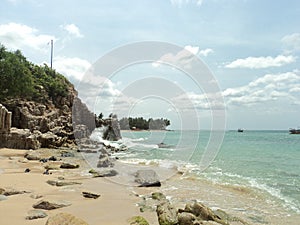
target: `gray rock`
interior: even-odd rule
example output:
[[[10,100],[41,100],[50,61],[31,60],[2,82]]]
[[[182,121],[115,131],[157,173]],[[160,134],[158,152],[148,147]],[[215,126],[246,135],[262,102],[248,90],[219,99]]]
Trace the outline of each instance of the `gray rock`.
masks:
[[[46,200],[42,200],[38,202],[33,205],[33,208],[38,209],[51,210],[60,208],[70,206],[71,204],[70,202],[64,201],[54,201]]]
[[[111,115],[111,117],[105,120],[106,125],[107,123],[106,129],[103,133],[103,139],[113,141],[117,141],[122,138],[121,136],[120,129],[120,125],[116,115]]]
[[[0,194],[0,201],[2,201],[7,200],[7,196]]]
[[[197,221],[198,221],[195,215],[191,214],[192,213],[183,212],[181,213],[179,213],[178,216],[178,225],[194,225],[196,220]]]
[[[44,197],[42,195],[38,194],[31,194],[30,197],[34,199],[38,199]]]
[[[63,142],[62,143],[62,138],[56,135],[49,131],[46,133],[41,134],[38,138],[41,144],[41,147],[46,148],[52,147],[56,146],[57,147],[61,146]]]
[[[47,219],[46,225],[88,225],[88,223],[79,218],[76,217],[70,214],[66,213],[60,213],[53,216],[49,217],[48,221]]]
[[[97,194],[89,192],[82,192],[83,197],[87,198],[91,198],[96,199],[100,197],[100,194]]]
[[[113,167],[114,165],[114,164],[111,159],[110,159],[108,155],[100,155],[101,157],[98,162],[97,165],[98,168],[103,167]]]
[[[72,152],[62,152],[61,155],[61,157],[75,157],[75,154]]]
[[[22,191],[9,188],[9,189],[4,190],[4,192],[2,192],[3,195],[8,196],[22,194],[29,193],[31,192],[26,191]]]
[[[41,155],[38,153],[34,151],[31,151],[27,152],[24,156],[26,159],[31,160],[40,160],[41,159]]]
[[[99,171],[91,170],[90,173],[93,174],[93,177],[110,177],[115,176],[119,173],[116,170],[112,169],[106,169],[108,170],[103,170]]]
[[[178,224],[177,211],[168,201],[163,201],[165,202],[162,202],[158,205],[157,206],[156,212],[158,217],[159,224],[162,225],[174,225]]]
[[[227,225],[228,223],[220,218],[219,216],[214,213],[211,209],[203,204],[198,202],[194,202],[194,203],[187,203],[184,210],[179,209],[178,212],[180,213],[187,212],[185,213],[190,213],[197,217],[198,220],[210,221],[214,221],[220,224]]]
[[[62,186],[76,185],[80,185],[83,183],[72,181],[65,181],[61,180],[57,181],[52,180],[48,180],[47,182],[49,185],[61,187]]]
[[[140,183],[139,187],[151,187],[155,186],[160,187],[161,185],[160,181],[159,180],[158,176],[154,170],[138,170],[135,175],[135,183],[136,181],[139,185]]]
[[[28,213],[28,217],[27,215],[26,220],[32,220],[42,218],[44,218],[48,216],[44,211],[38,210],[30,210]]]
[[[9,132],[11,127],[11,119],[12,113],[7,110],[1,103],[0,105],[0,130],[1,134],[3,132]]]
[[[76,164],[65,162],[62,164],[61,164],[60,168],[67,169],[74,169],[79,168],[79,164]]]

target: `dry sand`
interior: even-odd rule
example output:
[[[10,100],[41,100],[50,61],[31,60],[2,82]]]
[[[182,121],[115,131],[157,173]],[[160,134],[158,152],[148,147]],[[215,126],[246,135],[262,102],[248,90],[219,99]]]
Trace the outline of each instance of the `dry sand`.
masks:
[[[132,216],[140,215],[147,219],[150,224],[158,225],[156,212],[147,212],[141,213],[137,204],[141,199],[133,194],[133,189],[113,183],[104,178],[93,178],[86,172],[90,169],[84,164],[84,160],[79,162],[81,165],[79,169],[61,169],[56,171],[52,171],[52,175],[43,175],[44,167],[43,163],[36,161],[28,161],[24,159],[24,155],[27,151],[22,150],[0,149],[0,188],[11,188],[22,191],[28,191],[29,193],[8,196],[6,200],[0,202],[0,225],[44,225],[50,215],[54,215],[60,212],[65,212],[70,213],[84,220],[91,225],[107,224],[106,225],[112,224],[116,225],[129,224],[128,221]],[[26,220],[27,212],[33,209],[32,205],[42,199],[65,200],[71,202],[71,206],[53,210],[44,210],[49,215],[45,218],[31,220]],[[68,181],[74,181],[81,182],[81,185],[75,185],[60,187],[52,186],[46,183],[47,180],[57,180],[59,177],[63,177]],[[88,191],[102,195],[97,199],[87,199],[82,196],[82,191]],[[38,195],[44,196],[39,199],[35,199],[30,196],[33,194]],[[28,174],[24,172],[26,168],[32,169]],[[150,188],[147,192],[151,193],[156,188]],[[48,150],[48,155],[52,151]],[[47,151],[44,151],[46,156]]]

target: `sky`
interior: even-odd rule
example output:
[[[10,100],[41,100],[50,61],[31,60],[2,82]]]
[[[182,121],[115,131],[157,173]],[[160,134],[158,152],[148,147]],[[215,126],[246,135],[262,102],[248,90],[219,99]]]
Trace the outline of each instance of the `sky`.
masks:
[[[137,1],[92,0],[84,1],[54,0],[50,1],[40,0],[1,0],[0,17],[0,43],[10,50],[20,49],[29,60],[37,64],[50,64],[50,40],[54,41],[53,68],[71,80],[79,91],[79,95],[92,111],[98,113],[103,112],[106,117],[111,111],[121,116],[138,116],[159,118],[164,117],[171,119],[171,129],[210,129],[215,121],[222,119],[220,125],[227,129],[287,129],[300,126],[300,1],[242,0],[141,0]],[[105,69],[101,63],[113,52],[115,59],[107,62],[115,67],[121,56],[121,49],[128,49],[125,55],[128,59],[148,57],[156,52],[162,52],[160,56],[156,55],[153,61],[134,62],[117,69],[113,74],[105,74]],[[154,43],[146,49],[145,44],[153,41],[163,43],[162,48]],[[197,59],[202,62],[202,70],[197,70]],[[178,52],[167,52],[170,45]],[[197,83],[197,76],[202,76],[203,80]],[[218,88],[218,92],[211,93],[212,88]],[[221,94],[220,99],[213,98],[216,94]],[[192,75],[185,71],[194,71]],[[206,75],[210,77],[205,80]]]

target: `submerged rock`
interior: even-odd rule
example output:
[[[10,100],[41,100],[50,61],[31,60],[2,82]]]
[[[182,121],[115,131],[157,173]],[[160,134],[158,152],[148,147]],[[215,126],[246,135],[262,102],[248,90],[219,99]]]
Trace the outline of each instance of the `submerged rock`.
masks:
[[[159,180],[158,176],[154,170],[138,170],[135,175],[135,183],[136,181],[139,185],[140,183],[139,187],[155,187],[153,186],[160,187],[161,185],[161,184]]]
[[[66,213],[60,213],[50,217],[49,218],[46,223],[46,225],[88,225],[88,223],[81,219],[74,216],[74,215]]]

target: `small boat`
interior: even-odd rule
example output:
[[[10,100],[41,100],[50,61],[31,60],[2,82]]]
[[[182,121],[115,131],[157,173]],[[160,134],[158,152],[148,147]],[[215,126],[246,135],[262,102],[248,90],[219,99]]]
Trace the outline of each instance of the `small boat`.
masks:
[[[240,128],[239,127],[238,132],[243,132],[244,130]]]
[[[297,129],[291,128],[289,130],[290,135],[291,134],[300,134],[300,128]]]

